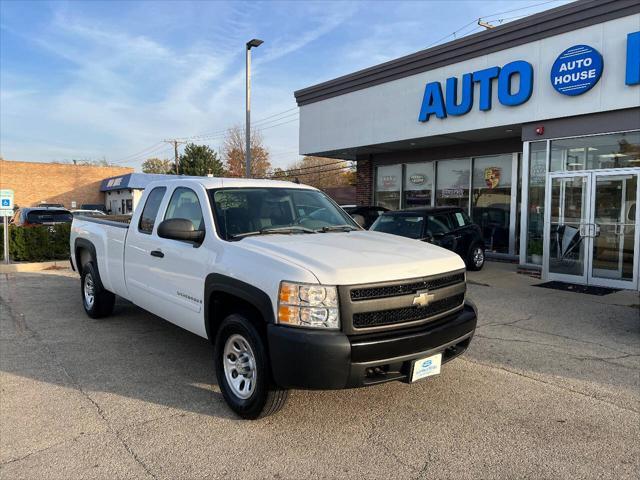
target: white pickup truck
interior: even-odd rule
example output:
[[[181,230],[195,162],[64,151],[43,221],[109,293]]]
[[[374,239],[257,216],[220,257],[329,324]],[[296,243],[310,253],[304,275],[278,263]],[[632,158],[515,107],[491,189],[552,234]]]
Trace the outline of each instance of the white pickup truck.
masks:
[[[273,413],[283,406],[289,388],[338,389],[366,386],[393,380],[412,382],[440,372],[441,365],[466,351],[476,328],[476,308],[466,298],[465,264],[457,254],[430,244],[383,233],[365,231],[324,193],[309,186],[270,180],[178,177],[149,184],[129,224],[98,217],[74,217],[70,241],[72,266],[80,273],[83,306],[90,317],[97,318],[111,314],[116,295],[212,342],[218,384],[228,405],[243,418],[255,418]]]

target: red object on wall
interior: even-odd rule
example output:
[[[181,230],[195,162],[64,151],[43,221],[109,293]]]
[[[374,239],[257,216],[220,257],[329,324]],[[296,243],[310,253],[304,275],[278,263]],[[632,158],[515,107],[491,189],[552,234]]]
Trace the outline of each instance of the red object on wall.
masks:
[[[544,126],[538,126],[537,128],[536,126],[535,133],[538,135],[543,135],[544,133]]]

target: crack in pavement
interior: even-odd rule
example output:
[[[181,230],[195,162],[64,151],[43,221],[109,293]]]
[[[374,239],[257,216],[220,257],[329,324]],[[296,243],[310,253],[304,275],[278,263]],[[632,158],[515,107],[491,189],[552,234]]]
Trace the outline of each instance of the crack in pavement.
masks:
[[[105,423],[108,430],[115,436],[135,462],[139,464],[148,475],[155,480],[158,478],[149,468],[141,458],[137,455],[126,441],[121,437],[120,432],[113,427],[99,403],[92,398],[82,387],[79,382],[70,373],[47,343],[43,341],[39,334],[28,326],[25,315],[21,313],[22,321],[19,323],[27,334],[42,346],[55,365],[60,369],[70,382],[73,387],[93,405],[98,415]],[[7,288],[8,300],[4,298],[0,292],[0,305],[9,305],[8,301],[13,303],[14,299],[11,290],[11,283],[7,282]],[[7,310],[11,319],[17,318],[11,307]],[[35,451],[28,454],[25,458],[39,452]]]
[[[514,324],[520,321],[522,321],[526,319],[521,319],[516,321],[507,323],[501,323],[480,325],[475,329],[479,329],[488,326],[508,326],[517,329],[537,333],[543,335],[547,335],[562,338],[580,343],[594,345],[616,352],[626,355],[631,353],[627,351],[620,350],[611,346],[587,340],[578,339],[565,335],[537,330],[532,328],[524,327]]]
[[[633,367],[610,361],[610,360],[614,360],[640,356],[637,354],[627,354],[615,357],[600,357],[588,355],[586,356],[579,356],[563,351],[563,354],[572,358],[580,360],[593,360],[600,361],[621,367],[633,370],[639,370],[639,368]],[[548,343],[531,341],[532,340],[510,339],[499,337],[488,336],[480,334],[476,334],[476,337],[485,339],[503,341],[507,342],[526,343],[534,345],[544,346],[554,348],[563,348],[562,346]]]
[[[412,465],[407,463],[402,459],[392,450],[388,446],[383,443],[378,441],[375,437],[376,432],[377,428],[382,426],[384,422],[384,417],[377,417],[381,420],[376,423],[375,419],[371,421],[371,432],[366,436],[365,444],[369,443],[382,449],[386,452],[399,464],[410,469],[415,472],[419,472],[419,469]]]
[[[81,438],[92,436],[97,436],[102,434],[102,432],[93,432],[85,433],[83,432],[69,439],[64,440],[30,452],[26,454],[19,457],[2,462],[0,466],[4,466],[13,463],[26,459],[33,455],[38,454],[63,445],[72,442],[77,442]]]
[[[590,394],[573,389],[574,388],[567,387],[535,377],[513,370],[500,366],[488,364],[467,358],[461,357],[459,360],[477,365],[502,371],[528,379],[537,382],[541,383],[550,387],[559,389],[571,393],[598,401],[621,410],[635,414],[640,416],[640,410],[635,410],[635,409],[623,406],[617,404]]]
[[[534,314],[530,314],[523,318],[522,318],[507,322],[493,322],[477,326],[476,329],[482,328],[490,326],[512,326],[519,322],[531,320],[534,316]]]

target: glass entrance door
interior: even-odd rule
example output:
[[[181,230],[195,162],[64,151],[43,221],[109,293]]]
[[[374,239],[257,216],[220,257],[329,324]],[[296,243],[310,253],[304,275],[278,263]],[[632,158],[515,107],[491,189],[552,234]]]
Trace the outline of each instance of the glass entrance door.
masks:
[[[589,176],[585,174],[564,174],[562,175],[551,175],[547,203],[550,207],[546,213],[548,217],[545,222],[545,250],[546,264],[549,278],[568,282],[585,283],[587,279],[587,240],[588,199],[589,191],[588,184]]]
[[[639,242],[637,226],[640,222],[638,218],[637,200],[640,196],[638,192],[640,175],[636,172],[609,174],[599,172],[592,174],[591,186],[593,194],[592,207],[592,221],[594,229],[591,241],[592,245],[590,254],[591,260],[588,282],[593,284],[626,288],[637,288],[638,256],[638,246]]]
[[[544,274],[546,279],[631,289],[638,289],[640,245],[640,212],[636,206],[640,197],[640,173],[638,169],[628,170],[624,170],[550,174],[548,182],[545,218]]]

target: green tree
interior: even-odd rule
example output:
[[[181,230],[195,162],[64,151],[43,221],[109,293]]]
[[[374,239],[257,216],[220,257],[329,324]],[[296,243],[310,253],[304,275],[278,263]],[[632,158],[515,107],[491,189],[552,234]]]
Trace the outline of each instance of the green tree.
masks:
[[[143,162],[142,166],[142,170],[144,173],[157,174],[165,174],[170,173],[173,168],[173,163],[166,159],[153,158],[149,158]]]
[[[225,175],[225,169],[216,152],[208,146],[190,143],[185,146],[184,153],[179,158],[179,174],[195,176],[204,176],[208,174],[218,177]]]

